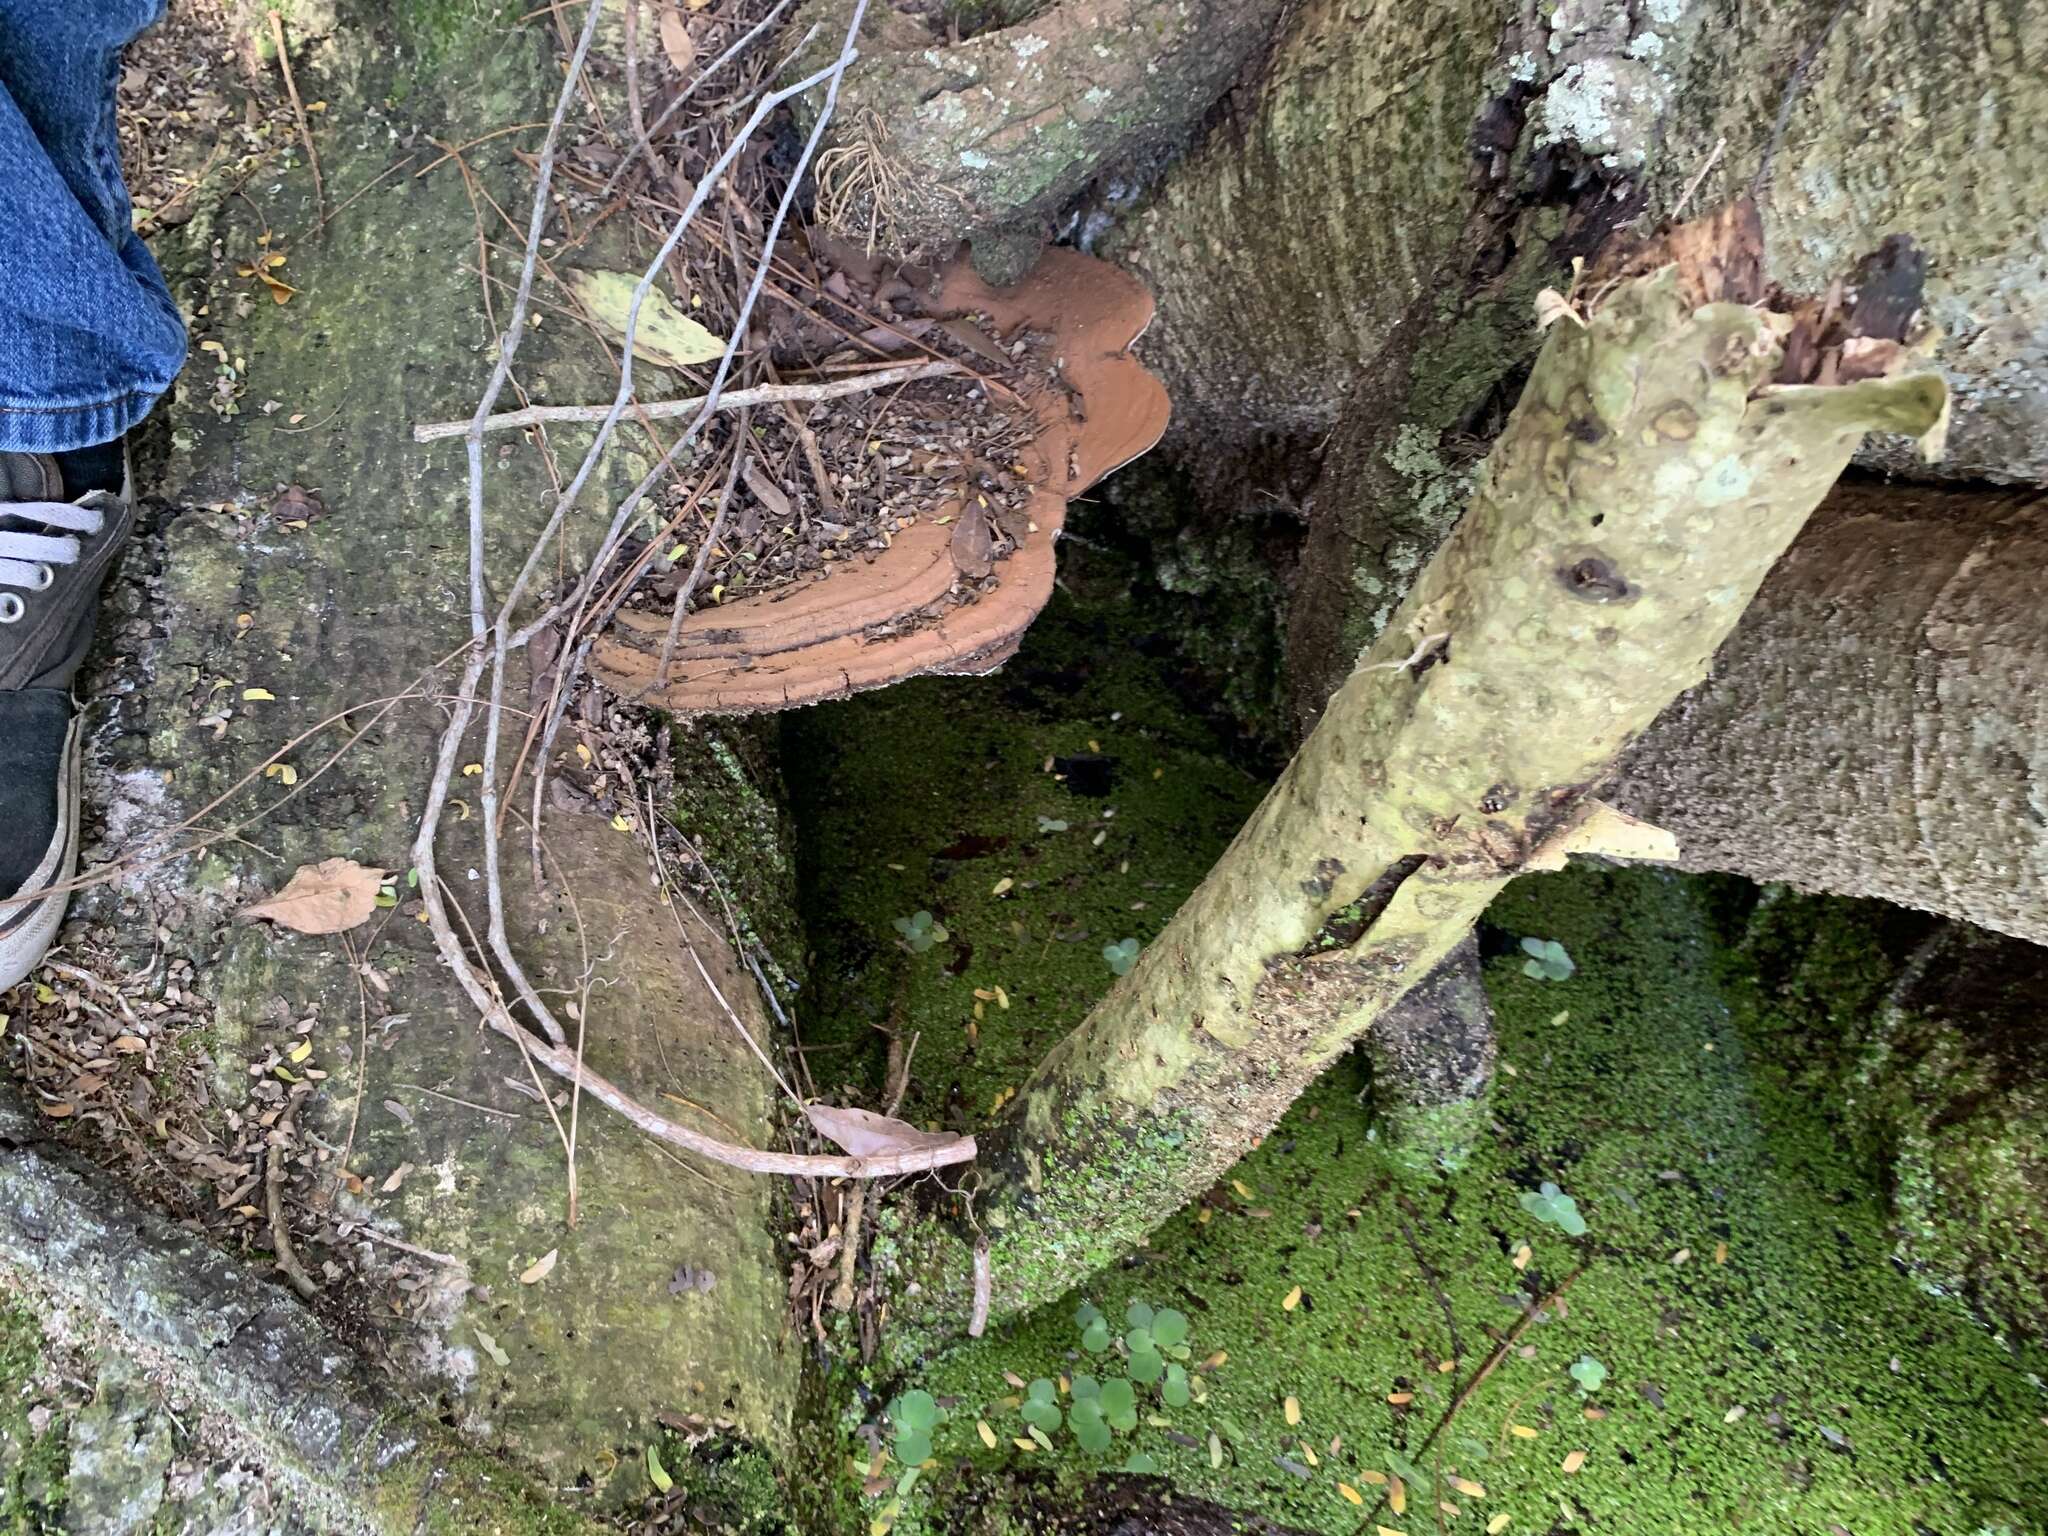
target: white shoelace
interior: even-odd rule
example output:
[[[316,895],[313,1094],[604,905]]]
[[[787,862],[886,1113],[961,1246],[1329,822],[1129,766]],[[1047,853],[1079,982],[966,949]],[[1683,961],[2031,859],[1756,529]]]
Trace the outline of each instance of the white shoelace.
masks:
[[[98,535],[104,526],[104,512],[97,506],[61,501],[0,502],[0,522],[38,524],[52,532],[39,533],[0,526],[0,588],[14,588],[32,592],[46,589],[54,580],[53,566],[77,564],[82,552],[81,536]],[[0,591],[0,623],[14,623],[25,611],[25,601],[13,592]]]

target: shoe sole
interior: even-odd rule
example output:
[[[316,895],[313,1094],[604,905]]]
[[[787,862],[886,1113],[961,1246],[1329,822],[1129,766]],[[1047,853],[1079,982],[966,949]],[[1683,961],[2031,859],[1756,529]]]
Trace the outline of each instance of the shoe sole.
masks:
[[[83,714],[74,716],[67,735],[58,788],[59,800],[57,826],[52,842],[29,881],[0,900],[0,992],[22,980],[43,958],[55,937],[68,904],[70,892],[65,888],[75,870],[78,847],[79,811],[82,795],[82,766]]]

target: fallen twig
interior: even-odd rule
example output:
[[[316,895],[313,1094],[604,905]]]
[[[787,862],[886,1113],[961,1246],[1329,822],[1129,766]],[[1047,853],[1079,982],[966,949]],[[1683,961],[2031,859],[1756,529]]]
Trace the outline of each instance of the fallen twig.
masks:
[[[835,399],[896,384],[969,372],[964,365],[948,360],[935,360],[893,366],[857,375],[822,381],[762,385],[719,393],[714,409],[723,410]],[[536,406],[487,416],[481,430],[492,432],[552,423],[603,423],[615,408],[609,405]],[[669,401],[640,402],[639,410],[652,419],[687,417],[705,409],[713,397],[701,394]],[[473,428],[471,420],[415,424],[413,440],[424,443],[462,436]]]
[[[267,12],[270,31],[277,51],[279,65],[293,110],[300,139],[307,153],[315,189],[318,218],[317,228],[326,223],[324,182],[319,160],[310,131],[304,107],[297,89],[290,62],[281,13],[274,8]]]
[[[311,1302],[319,1295],[319,1288],[304,1269],[295,1252],[283,1207],[283,1194],[286,1177],[285,1158],[293,1136],[298,1096],[293,1093],[269,1134],[265,1173],[265,1195],[267,1214],[279,1270],[302,1298]]]

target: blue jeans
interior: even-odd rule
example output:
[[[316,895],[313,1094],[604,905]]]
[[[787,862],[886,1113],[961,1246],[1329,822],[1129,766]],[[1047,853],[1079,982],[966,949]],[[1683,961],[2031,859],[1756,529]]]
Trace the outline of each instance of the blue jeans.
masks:
[[[131,206],[118,163],[114,103],[123,47],[161,15],[166,0],[0,0],[0,451],[60,452],[111,442],[141,420],[175,379],[187,345],[182,318],[151,256],[131,228]]]

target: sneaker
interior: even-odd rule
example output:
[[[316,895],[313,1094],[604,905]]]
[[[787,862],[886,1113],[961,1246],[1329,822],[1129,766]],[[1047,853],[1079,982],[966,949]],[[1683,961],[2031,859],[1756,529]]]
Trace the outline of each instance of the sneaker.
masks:
[[[66,458],[77,499],[65,500],[67,476],[51,456],[0,452],[0,991],[18,982],[39,962],[54,938],[69,899],[65,886],[76,868],[82,771],[81,725],[70,689],[91,642],[100,584],[134,520],[118,447]]]

